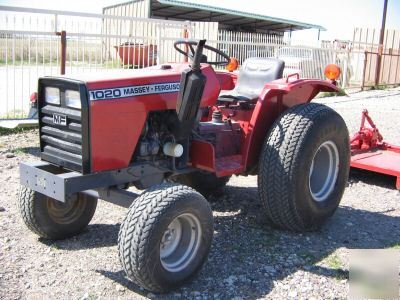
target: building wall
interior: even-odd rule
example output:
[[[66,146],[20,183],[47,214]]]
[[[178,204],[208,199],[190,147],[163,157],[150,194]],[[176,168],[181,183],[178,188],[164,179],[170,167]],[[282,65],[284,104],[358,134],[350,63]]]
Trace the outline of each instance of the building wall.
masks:
[[[132,17],[141,18],[146,18],[150,17],[150,1],[152,0],[133,0],[127,2],[103,8],[103,14],[109,15],[120,16]]]

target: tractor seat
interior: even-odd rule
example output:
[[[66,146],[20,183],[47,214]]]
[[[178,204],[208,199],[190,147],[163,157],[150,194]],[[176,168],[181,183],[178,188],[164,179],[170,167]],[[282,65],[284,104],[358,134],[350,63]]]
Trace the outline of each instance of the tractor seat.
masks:
[[[265,84],[269,82],[283,77],[284,61],[273,58],[247,58],[240,69],[236,85],[233,90],[226,91],[221,93],[217,101],[226,102],[246,102],[258,98],[263,89]]]

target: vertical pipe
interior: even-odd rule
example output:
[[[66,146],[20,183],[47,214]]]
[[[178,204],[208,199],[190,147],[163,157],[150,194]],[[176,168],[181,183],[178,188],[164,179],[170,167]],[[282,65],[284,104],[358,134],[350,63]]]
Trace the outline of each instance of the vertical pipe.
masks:
[[[6,49],[5,56],[5,64],[6,72],[5,81],[6,91],[5,95],[6,99],[6,116],[8,119],[9,115],[9,80],[8,63],[9,41],[8,42],[9,37],[6,33],[5,38],[5,45]],[[6,28],[8,28],[8,18],[6,15]]]
[[[64,30],[60,32],[61,40],[61,59],[60,70],[60,74],[63,75],[65,74],[66,58],[66,48],[67,44],[66,37],[66,31]]]
[[[376,87],[379,83],[381,67],[382,55],[383,49],[384,33],[385,31],[386,17],[388,0],[384,0],[384,5],[382,19],[382,25],[381,25],[379,41],[378,52],[376,64],[375,79],[375,85]]]

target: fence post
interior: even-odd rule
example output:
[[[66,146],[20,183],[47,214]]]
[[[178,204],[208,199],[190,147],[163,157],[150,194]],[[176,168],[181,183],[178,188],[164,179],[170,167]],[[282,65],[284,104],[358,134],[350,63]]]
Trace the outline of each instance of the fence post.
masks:
[[[362,76],[362,80],[361,91],[364,91],[365,79],[366,72],[367,60],[367,56],[368,52],[366,50],[364,53],[365,57],[364,58],[364,63]]]
[[[347,88],[347,81],[351,79],[349,77],[348,79],[348,74],[350,55],[350,49],[346,49],[345,60],[344,58],[343,73],[343,77],[342,88],[343,90],[346,86]]]
[[[383,46],[384,40],[385,31],[386,17],[388,0],[384,0],[384,5],[382,19],[382,23],[380,31],[379,41],[378,50],[378,54],[376,63],[375,78],[375,86],[378,86],[380,77],[381,70],[382,56],[383,50],[384,44]]]
[[[60,69],[60,73],[61,75],[65,75],[66,57],[66,48],[67,44],[66,35],[66,31],[64,30],[60,32],[56,32],[56,35],[60,36],[61,44],[61,54]]]

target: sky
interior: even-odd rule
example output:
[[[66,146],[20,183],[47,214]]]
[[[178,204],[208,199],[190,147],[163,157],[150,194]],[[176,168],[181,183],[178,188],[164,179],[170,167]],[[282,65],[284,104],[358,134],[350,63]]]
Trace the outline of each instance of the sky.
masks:
[[[321,39],[326,40],[340,39],[345,40],[351,40],[353,36],[353,31],[355,27],[359,27],[380,28],[384,0],[273,0],[201,0],[200,3],[213,6],[224,7],[236,10],[260,14],[314,24],[321,25],[328,30],[321,33]],[[126,0],[11,0],[0,0],[0,5],[29,7],[47,9],[74,11],[97,13],[101,13],[103,7],[128,1]],[[400,0],[388,0],[388,5],[386,27],[388,29],[396,29],[400,30]],[[292,36],[297,39],[316,39],[317,35],[317,30],[306,30],[308,31],[298,32]],[[195,0],[185,0],[189,2],[198,2]]]

